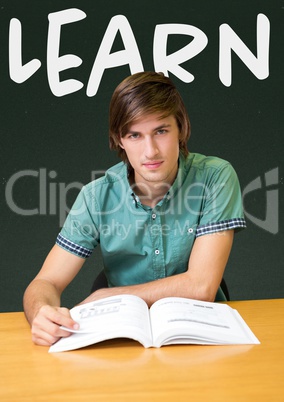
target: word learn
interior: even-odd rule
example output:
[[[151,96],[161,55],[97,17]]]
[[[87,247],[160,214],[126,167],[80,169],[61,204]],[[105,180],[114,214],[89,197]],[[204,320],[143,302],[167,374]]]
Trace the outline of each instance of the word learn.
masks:
[[[191,25],[170,23],[156,25],[153,40],[153,61],[155,71],[163,72],[167,76],[171,73],[186,84],[194,81],[194,76],[180,65],[195,57],[204,50],[208,43],[208,38],[203,31]],[[86,95],[91,97],[96,95],[105,70],[124,65],[128,65],[132,74],[144,70],[140,52],[133,32],[129,22],[124,15],[115,15],[110,21],[101,42],[93,65],[91,69],[86,89]],[[228,24],[224,23],[219,28],[219,78],[224,86],[229,87],[232,83],[232,51],[237,55],[252,73],[260,80],[266,79],[269,75],[269,54],[270,22],[264,14],[258,14],[256,21],[256,46],[257,52],[255,56],[241,39]],[[61,29],[62,25],[75,23],[84,19],[88,16],[80,9],[72,8],[48,14],[49,23],[47,37],[47,76],[50,89],[55,96],[60,97],[81,90],[84,85],[80,80],[72,79],[60,80],[60,73],[65,70],[79,67],[83,62],[81,58],[73,54],[62,54],[60,50]],[[34,75],[41,66],[41,60],[34,58],[23,65],[22,60],[22,25],[18,19],[12,18],[10,22],[9,35],[9,66],[10,78],[19,85]],[[167,54],[167,43],[170,35],[186,35],[190,37],[189,44],[170,54]],[[124,48],[115,52],[111,51],[118,32],[120,33]]]

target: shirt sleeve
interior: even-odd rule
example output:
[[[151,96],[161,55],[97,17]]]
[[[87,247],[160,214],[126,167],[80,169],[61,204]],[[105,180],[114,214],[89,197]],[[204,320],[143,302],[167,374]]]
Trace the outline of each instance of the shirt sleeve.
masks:
[[[226,162],[213,172],[207,181],[204,191],[204,208],[202,212],[200,221],[196,231],[196,237],[206,234],[214,233],[226,230],[234,229],[236,231],[240,230],[246,227],[243,210],[241,192],[239,182],[236,172],[230,164]]]
[[[79,194],[70,211],[63,226],[61,232],[57,235],[56,244],[66,250],[82,258],[87,258],[91,255],[93,250],[97,245],[99,241],[99,233],[96,222],[94,220],[94,215],[93,210],[95,207],[95,198],[90,196],[85,186],[83,187]]]

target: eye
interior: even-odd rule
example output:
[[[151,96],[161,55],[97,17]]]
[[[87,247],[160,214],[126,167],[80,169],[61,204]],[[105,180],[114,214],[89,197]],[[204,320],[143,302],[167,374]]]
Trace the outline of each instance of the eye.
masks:
[[[140,137],[139,133],[131,133],[127,135],[126,138],[129,139],[133,139],[134,140],[139,138]]]
[[[130,135],[130,138],[134,139],[138,139],[140,137],[138,133],[134,133]]]
[[[157,129],[157,134],[160,135],[167,133],[167,130],[165,129],[159,129],[158,131]]]

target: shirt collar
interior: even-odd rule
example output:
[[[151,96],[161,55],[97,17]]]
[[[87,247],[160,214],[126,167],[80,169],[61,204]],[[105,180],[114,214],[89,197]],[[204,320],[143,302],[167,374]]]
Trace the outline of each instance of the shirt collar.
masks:
[[[174,182],[162,201],[165,199],[169,200],[170,199],[175,196],[182,186],[186,178],[191,165],[192,160],[189,153],[186,157],[181,153],[180,152],[179,159],[178,170],[176,178]]]

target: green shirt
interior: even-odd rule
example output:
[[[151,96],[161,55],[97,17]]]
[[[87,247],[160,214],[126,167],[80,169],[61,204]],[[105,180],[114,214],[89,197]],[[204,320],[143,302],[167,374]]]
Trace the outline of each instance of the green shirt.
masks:
[[[186,271],[191,251],[196,237],[231,229],[237,230],[246,226],[243,214],[241,194],[237,176],[231,165],[222,159],[191,153],[185,158],[180,154],[178,174],[175,181],[164,197],[153,209],[143,205],[133,191],[129,183],[127,165],[121,162],[106,171],[104,176],[83,187],[74,204],[56,241],[59,246],[72,253],[83,258],[89,257],[96,246],[100,245],[106,275],[110,286],[119,286],[143,283],[181,273]]]

